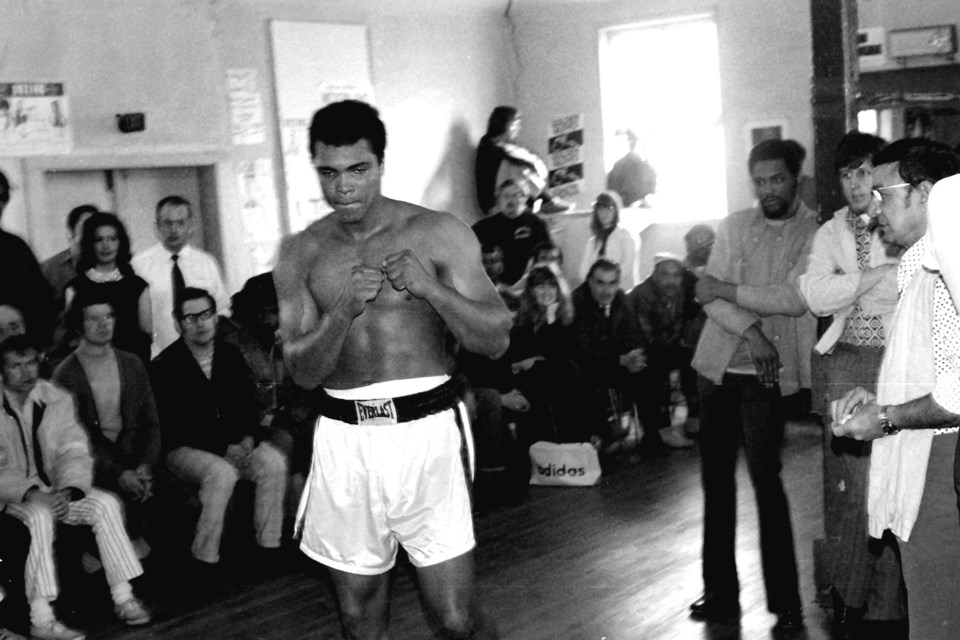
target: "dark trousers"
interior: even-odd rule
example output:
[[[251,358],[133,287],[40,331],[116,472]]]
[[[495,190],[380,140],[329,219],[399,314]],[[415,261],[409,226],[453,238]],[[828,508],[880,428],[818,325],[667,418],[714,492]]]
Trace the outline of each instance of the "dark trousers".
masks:
[[[736,490],[735,473],[738,447],[742,443],[758,507],[761,557],[769,611],[779,613],[800,607],[797,570],[789,508],[780,475],[782,467],[780,457],[785,425],[778,387],[767,388],[759,384],[756,376],[726,374],[719,386],[700,376],[701,415],[700,436],[702,479],[704,495],[704,535],[702,557],[705,592],[736,600],[740,591],[735,558]]]
[[[909,636],[912,640],[956,640],[960,635],[960,529],[957,525],[955,497],[952,493],[955,448],[960,440],[955,432],[933,436],[921,502],[908,542],[898,538],[908,602]]]
[[[0,513],[0,581],[7,596],[0,603],[0,628],[25,629],[27,618],[27,605],[25,597],[24,572],[30,541],[30,535],[26,526],[18,520],[5,513]]]

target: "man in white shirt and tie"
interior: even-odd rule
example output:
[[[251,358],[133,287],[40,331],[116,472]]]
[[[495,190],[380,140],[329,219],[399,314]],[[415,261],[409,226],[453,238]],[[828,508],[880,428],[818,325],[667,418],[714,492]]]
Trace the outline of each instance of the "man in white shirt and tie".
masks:
[[[132,261],[133,270],[150,284],[154,331],[151,356],[155,356],[179,338],[175,325],[173,314],[175,289],[188,286],[206,289],[215,298],[219,310],[229,309],[229,300],[218,264],[213,256],[189,244],[195,227],[195,221],[189,200],[177,195],[171,195],[160,200],[156,207],[156,230],[160,242],[135,256]]]

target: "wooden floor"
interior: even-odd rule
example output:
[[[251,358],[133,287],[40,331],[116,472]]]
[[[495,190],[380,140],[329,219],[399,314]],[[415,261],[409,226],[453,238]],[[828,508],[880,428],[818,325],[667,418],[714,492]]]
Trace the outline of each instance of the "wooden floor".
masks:
[[[578,640],[755,639],[770,638],[775,617],[766,611],[760,574],[756,516],[752,490],[741,460],[738,547],[743,614],[740,625],[708,625],[689,619],[687,605],[700,595],[701,498],[698,453],[688,449],[651,461],[622,458],[608,465],[599,486],[580,489],[531,488],[530,496],[519,506],[501,509],[476,519],[478,586],[484,609],[498,622],[502,638],[513,640]],[[150,626],[132,630],[112,620],[90,629],[90,638],[106,640],[189,639],[293,640],[339,638],[339,625],[333,594],[322,572],[295,553],[291,568],[279,577],[261,581],[241,575],[198,596],[173,578],[143,589],[156,618]],[[821,427],[810,423],[790,423],[784,457],[786,485],[793,517],[807,630],[788,637],[821,640],[829,638],[823,612],[814,601],[812,541],[822,535]],[[391,639],[418,640],[433,637],[420,605],[409,566],[399,566],[393,584]]]

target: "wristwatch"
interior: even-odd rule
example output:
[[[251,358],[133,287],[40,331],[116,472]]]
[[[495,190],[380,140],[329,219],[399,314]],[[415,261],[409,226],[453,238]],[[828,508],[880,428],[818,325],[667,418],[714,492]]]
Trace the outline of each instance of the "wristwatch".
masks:
[[[888,416],[887,412],[889,407],[885,406],[881,406],[878,415],[878,420],[884,435],[893,435],[899,433],[901,429],[895,426]]]

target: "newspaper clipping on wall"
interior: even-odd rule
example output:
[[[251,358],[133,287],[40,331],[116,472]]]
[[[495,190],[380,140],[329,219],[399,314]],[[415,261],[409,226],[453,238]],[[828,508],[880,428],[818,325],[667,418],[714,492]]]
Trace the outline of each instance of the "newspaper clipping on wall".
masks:
[[[70,152],[72,145],[72,136],[67,99],[63,83],[49,82],[0,82],[0,156],[29,156],[63,154]]]
[[[553,119],[550,124],[548,144],[548,167],[549,171],[548,188],[551,196],[573,201],[578,194],[582,193],[584,180],[582,151],[583,145],[583,116],[578,114]]]

